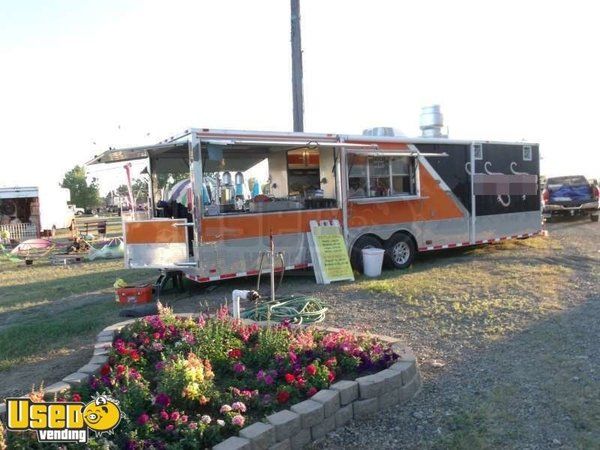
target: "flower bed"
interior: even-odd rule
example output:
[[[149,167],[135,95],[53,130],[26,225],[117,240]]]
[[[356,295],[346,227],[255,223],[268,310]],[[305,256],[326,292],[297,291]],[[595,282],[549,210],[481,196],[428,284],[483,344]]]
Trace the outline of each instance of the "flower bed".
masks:
[[[138,320],[120,330],[112,340],[112,332],[102,339],[112,344],[107,355],[99,356],[102,365],[88,368],[95,374],[81,378],[81,385],[58,395],[59,400],[88,401],[95,392],[109,394],[118,400],[125,415],[114,435],[90,441],[88,447],[101,446],[108,440],[121,448],[133,449],[152,448],[202,448],[209,447],[237,434],[243,427],[260,420],[272,413],[312,397],[338,380],[354,378],[374,373],[390,367],[398,358],[390,343],[368,335],[356,335],[343,330],[330,331],[306,328],[294,328],[287,324],[269,327],[232,320],[222,308],[215,317],[177,317],[167,310],[158,315]],[[10,433],[11,439],[26,439],[26,435]]]

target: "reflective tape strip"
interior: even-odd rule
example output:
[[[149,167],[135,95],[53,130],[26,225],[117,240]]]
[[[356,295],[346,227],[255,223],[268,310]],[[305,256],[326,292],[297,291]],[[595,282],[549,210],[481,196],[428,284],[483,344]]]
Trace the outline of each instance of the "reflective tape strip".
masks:
[[[437,245],[421,247],[418,248],[418,251],[429,251],[446,249],[451,248],[471,246],[484,244],[491,243],[496,243],[508,240],[517,239],[528,237],[532,237],[538,235],[547,235],[547,231],[546,233],[545,230],[540,230],[535,232],[503,237],[494,238],[490,239],[478,240],[473,244],[469,242],[465,242],[453,243]]]

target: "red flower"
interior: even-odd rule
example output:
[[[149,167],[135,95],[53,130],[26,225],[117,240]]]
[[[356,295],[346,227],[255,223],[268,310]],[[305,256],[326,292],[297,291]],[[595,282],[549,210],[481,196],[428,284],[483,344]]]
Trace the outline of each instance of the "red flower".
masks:
[[[302,387],[306,384],[305,383],[304,377],[303,379],[300,375],[296,377],[297,382],[300,387]]]
[[[281,404],[287,403],[290,398],[290,393],[286,391],[279,391],[277,395],[277,401],[280,405]]]
[[[159,340],[161,336],[160,333],[156,332],[154,334],[153,332],[153,337],[155,340]]]
[[[238,359],[242,357],[242,350],[237,348],[233,349],[232,349],[228,352],[228,356],[233,359]]]
[[[313,386],[307,392],[307,396],[309,397],[311,397],[318,392],[317,388]]]
[[[335,379],[335,373],[332,371],[331,370],[328,374],[328,378],[329,382],[333,382]]]
[[[120,364],[116,366],[116,369],[117,375],[121,375],[126,372],[126,367],[124,365]]]
[[[331,368],[337,364],[337,359],[334,357],[332,357],[325,361],[324,365],[329,368]]]
[[[313,365],[311,364],[306,367],[306,371],[310,376],[314,376],[316,374],[317,370],[317,368]]]
[[[285,380],[288,384],[292,384],[295,380],[295,378],[293,374],[288,373],[286,374],[285,375]]]
[[[76,402],[80,402],[81,401],[81,397],[80,394],[76,393],[75,392],[72,396],[72,401]]]
[[[134,361],[139,361],[140,359],[140,353],[135,350],[131,350],[129,353],[129,357]]]
[[[110,366],[108,364],[104,364],[101,368],[100,373],[102,374],[100,375],[106,376],[110,374],[111,370]]]

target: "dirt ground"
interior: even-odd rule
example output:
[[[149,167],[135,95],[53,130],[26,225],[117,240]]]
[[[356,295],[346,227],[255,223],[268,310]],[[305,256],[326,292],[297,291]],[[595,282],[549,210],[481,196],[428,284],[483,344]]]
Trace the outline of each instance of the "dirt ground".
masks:
[[[423,391],[410,403],[378,414],[366,424],[353,424],[332,433],[313,448],[600,448],[600,347],[597,342],[600,331],[600,226],[587,220],[570,220],[546,225],[550,236],[470,249],[459,249],[421,256],[410,270],[386,271],[379,280],[359,278],[356,282],[317,287],[311,272],[287,273],[279,294],[312,294],[326,302],[329,308],[325,324],[353,329],[366,329],[404,339],[417,353],[424,381]],[[106,321],[116,321],[118,312],[103,313],[102,319],[75,345],[59,347],[42,356],[32,358],[0,373],[0,398],[22,393],[43,379],[48,386],[82,365],[91,356],[93,337]],[[178,312],[210,311],[227,299],[234,288],[254,288],[257,279],[223,281],[207,290],[195,286],[191,293],[166,295],[163,299]],[[72,296],[54,301],[52,307],[59,310],[84,303],[92,305],[108,302],[110,288],[87,295]],[[263,279],[260,291],[268,292],[268,279]]]

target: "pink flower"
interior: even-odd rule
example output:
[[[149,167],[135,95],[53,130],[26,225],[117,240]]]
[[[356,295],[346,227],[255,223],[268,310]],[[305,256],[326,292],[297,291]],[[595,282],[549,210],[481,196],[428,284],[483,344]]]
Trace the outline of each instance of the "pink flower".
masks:
[[[168,431],[172,431],[175,428],[173,424],[170,424],[166,426],[166,430]]]
[[[170,416],[171,420],[176,421],[180,418],[180,413],[176,411],[173,411]]]
[[[247,409],[245,404],[241,402],[235,402],[231,405],[232,409],[233,410],[242,413],[246,412]]]
[[[159,342],[154,342],[152,345],[152,349],[155,351],[159,352],[163,350],[164,348],[163,344]]]
[[[245,371],[246,370],[246,366],[243,364],[239,362],[236,362],[233,366],[233,370],[237,373],[241,373]]]
[[[195,430],[199,427],[198,426],[197,422],[190,422],[188,426],[190,429]]]
[[[137,422],[138,424],[143,425],[144,425],[149,421],[150,417],[145,413],[143,413],[138,417]]]
[[[81,398],[80,394],[76,393],[75,392],[72,396],[72,401],[77,402],[81,402]]]
[[[232,409],[233,408],[229,405],[225,404],[223,405],[222,405],[220,409],[220,413],[226,413],[231,411]]]
[[[237,415],[232,418],[232,424],[235,426],[243,427],[241,426],[243,426],[245,422],[245,418],[241,415]]]
[[[169,418],[169,414],[164,410],[163,409],[160,413],[160,418],[163,420],[168,420]]]
[[[187,423],[188,419],[188,416],[186,415],[181,415],[180,420],[183,423]]]
[[[307,392],[307,396],[310,397],[317,393],[317,388],[315,387],[311,387]]]

